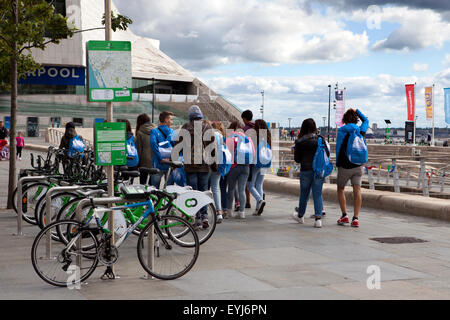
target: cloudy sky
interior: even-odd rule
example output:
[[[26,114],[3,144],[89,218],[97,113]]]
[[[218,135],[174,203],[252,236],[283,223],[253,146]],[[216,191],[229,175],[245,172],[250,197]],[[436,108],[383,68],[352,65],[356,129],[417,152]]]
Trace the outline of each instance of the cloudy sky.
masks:
[[[445,127],[443,99],[443,88],[450,87],[450,0],[312,0],[173,0],[159,1],[137,0],[112,0],[120,12],[134,20],[131,29],[135,34],[160,40],[160,48],[181,65],[241,109],[251,109],[258,118],[262,99],[261,91],[264,90],[265,119],[287,126],[289,117],[293,118],[290,125],[300,125],[304,118],[313,117],[319,125],[323,125],[323,117],[328,115],[328,84],[332,85],[332,101],[336,82],[342,88],[346,87],[346,106],[359,108],[374,122],[384,128],[384,119],[390,119],[394,126],[404,126],[407,114],[404,84],[416,83],[416,111],[418,127],[431,127],[425,116],[424,87],[435,84],[435,126]],[[334,124],[334,110],[331,109],[331,123]]]

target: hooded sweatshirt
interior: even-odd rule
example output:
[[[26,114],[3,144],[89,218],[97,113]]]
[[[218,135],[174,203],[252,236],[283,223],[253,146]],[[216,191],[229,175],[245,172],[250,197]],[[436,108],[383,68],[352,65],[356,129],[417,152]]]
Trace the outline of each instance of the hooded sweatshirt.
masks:
[[[139,127],[139,129],[136,133],[136,143],[139,159],[139,163],[138,167],[144,167],[151,168],[153,167],[152,162],[153,154],[152,150],[150,146],[150,132],[157,126],[149,122],[147,122]]]
[[[153,152],[152,162],[154,168],[160,169],[162,171],[167,171],[169,168],[169,166],[165,164],[161,164],[162,157],[159,151],[159,143],[167,141],[173,146],[172,137],[175,131],[166,125],[161,125],[151,131],[150,136],[150,146]]]
[[[368,119],[364,116],[360,110],[356,110],[357,114],[362,121],[361,127],[354,123],[350,123],[345,125],[338,129],[338,132],[336,144],[336,158],[337,160],[336,167],[342,167],[348,169],[354,168],[360,166],[350,162],[347,157],[346,152],[348,141],[350,134],[355,131],[358,132],[358,131],[364,136],[369,127],[369,123]]]

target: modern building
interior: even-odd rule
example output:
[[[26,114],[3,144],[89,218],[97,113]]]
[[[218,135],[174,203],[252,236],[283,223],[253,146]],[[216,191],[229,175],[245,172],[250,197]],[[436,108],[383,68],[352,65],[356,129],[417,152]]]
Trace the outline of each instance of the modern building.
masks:
[[[86,43],[91,40],[105,40],[105,32],[101,22],[104,12],[104,0],[53,0],[56,10],[67,18],[80,31],[71,38],[62,40],[59,45],[49,44],[45,50],[33,49],[32,55],[38,63],[42,64],[42,68],[19,83],[18,114],[17,130],[24,130],[30,136],[36,135],[38,131],[50,126],[61,127],[68,121],[74,121],[78,126],[91,127],[95,121],[103,121],[106,115],[105,103],[87,102],[86,85]],[[112,32],[112,40],[130,41],[132,45],[132,87],[133,97],[132,102],[114,103],[114,119],[128,119],[134,125],[137,115],[145,112],[152,116],[152,109],[154,114],[154,121],[157,122],[159,111],[170,110],[175,114],[175,125],[186,121],[189,106],[195,103],[199,105],[209,120],[240,120],[240,110],[208,87],[189,72],[160,50],[159,40],[137,36],[131,30],[123,31]],[[7,126],[10,113],[10,100],[9,93],[3,91],[0,95],[0,119],[4,119]],[[117,8],[112,4],[113,13],[118,14]]]

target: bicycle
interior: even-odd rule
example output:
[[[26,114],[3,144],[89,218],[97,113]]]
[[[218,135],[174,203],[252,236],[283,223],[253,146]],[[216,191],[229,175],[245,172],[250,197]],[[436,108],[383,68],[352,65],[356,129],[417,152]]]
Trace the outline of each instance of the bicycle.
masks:
[[[114,277],[111,267],[119,258],[118,248],[145,218],[150,217],[149,223],[140,233],[137,244],[138,260],[145,271],[155,278],[166,280],[171,280],[181,277],[191,269],[197,260],[200,246],[198,236],[190,224],[180,217],[171,215],[156,215],[150,195],[155,195],[159,199],[169,199],[168,206],[177,197],[164,191],[153,188],[149,191],[142,188],[135,194],[126,193],[128,189],[125,189],[126,198],[136,201],[146,201],[108,208],[95,208],[92,217],[85,222],[80,222],[76,220],[55,221],[40,231],[33,242],[31,253],[31,258],[33,267],[38,276],[46,282],[55,286],[64,287],[70,285],[74,279],[77,284],[85,281],[95,270],[99,261],[108,268],[102,277]],[[121,210],[140,206],[147,208],[137,222],[122,230],[115,245],[111,245],[111,231],[101,226],[99,213]],[[55,232],[58,236],[58,241],[52,242],[52,247],[58,247],[50,253],[48,249],[48,241]],[[154,237],[153,248],[147,250],[148,256],[144,250],[149,237]],[[95,220],[95,225],[90,224]],[[75,271],[76,277],[72,277]],[[53,256],[54,251],[57,255]]]

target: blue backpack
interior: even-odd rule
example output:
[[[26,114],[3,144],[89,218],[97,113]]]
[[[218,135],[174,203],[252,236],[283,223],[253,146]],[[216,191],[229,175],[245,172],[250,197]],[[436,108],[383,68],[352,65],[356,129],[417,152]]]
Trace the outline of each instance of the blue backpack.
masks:
[[[139,158],[137,150],[135,143],[135,139],[133,136],[129,136],[131,137],[126,141],[127,147],[126,145],[127,155],[127,166],[130,167],[134,167],[138,166],[139,162]],[[133,159],[128,159],[128,157],[132,158]]]
[[[321,137],[319,136],[317,141],[318,145],[313,159],[312,165],[315,178],[324,178],[331,174],[333,170],[333,165],[329,158],[329,146],[324,144],[327,142]]]
[[[69,150],[67,155],[70,157],[73,157],[76,152],[82,153],[85,149],[86,145],[85,144],[79,135],[77,135],[69,140]]]
[[[217,133],[215,133],[215,137],[217,142],[218,148],[218,173],[224,178],[229,172],[231,168],[233,162],[232,160],[232,156],[225,143],[224,142],[224,138],[220,135]]]
[[[359,130],[354,130],[356,131],[351,132],[349,138],[347,146],[346,154],[350,162],[357,165],[362,165],[368,161],[368,151],[366,142],[364,138],[361,134]]]
[[[240,135],[236,134],[232,136],[236,139],[237,137],[237,143],[234,158],[236,164],[242,164],[246,165],[255,163],[254,162],[254,152],[249,137],[245,135]]]
[[[264,145],[262,140],[258,147],[257,162],[256,167],[263,168],[267,168],[271,167],[272,161],[272,151],[269,144],[267,142]]]

